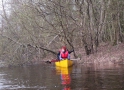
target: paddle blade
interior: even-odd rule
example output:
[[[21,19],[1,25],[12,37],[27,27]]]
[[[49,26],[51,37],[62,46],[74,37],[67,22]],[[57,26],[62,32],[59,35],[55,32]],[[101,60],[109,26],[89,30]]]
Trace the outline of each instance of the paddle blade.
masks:
[[[51,61],[46,61],[45,63],[51,64]]]

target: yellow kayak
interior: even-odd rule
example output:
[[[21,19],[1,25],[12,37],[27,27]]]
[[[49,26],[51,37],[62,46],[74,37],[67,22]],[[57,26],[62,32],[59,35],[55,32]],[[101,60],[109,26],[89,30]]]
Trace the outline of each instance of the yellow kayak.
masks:
[[[63,60],[62,60],[55,62],[55,65],[61,67],[69,67],[73,65],[75,63],[71,60],[65,59]]]
[[[72,71],[72,67],[60,67],[56,66],[56,74],[70,74]]]

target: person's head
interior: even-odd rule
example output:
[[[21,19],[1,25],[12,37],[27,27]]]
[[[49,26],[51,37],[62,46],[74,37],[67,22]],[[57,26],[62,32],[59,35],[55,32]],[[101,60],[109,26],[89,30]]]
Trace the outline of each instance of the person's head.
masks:
[[[65,46],[63,46],[61,50],[63,52],[65,52],[67,50]]]

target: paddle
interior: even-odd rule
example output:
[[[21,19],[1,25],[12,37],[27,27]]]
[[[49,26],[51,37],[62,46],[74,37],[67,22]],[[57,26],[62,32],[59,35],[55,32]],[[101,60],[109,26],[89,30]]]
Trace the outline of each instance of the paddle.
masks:
[[[60,60],[53,60],[49,61],[49,60],[44,63],[47,63],[51,64],[52,62],[56,62]]]

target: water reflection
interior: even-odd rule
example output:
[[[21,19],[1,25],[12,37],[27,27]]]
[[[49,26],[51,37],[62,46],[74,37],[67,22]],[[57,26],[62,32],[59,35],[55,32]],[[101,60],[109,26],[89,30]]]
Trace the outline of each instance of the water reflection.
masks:
[[[56,90],[60,88],[61,88],[59,82],[60,84],[60,80],[58,80],[59,76],[56,76],[53,71],[55,68],[51,66],[45,65],[38,65],[40,66],[36,65],[38,66],[34,66],[20,67],[4,68],[0,68],[0,90],[54,90],[56,87]]]
[[[111,66],[107,67],[103,68],[104,67],[98,67],[94,65],[90,64],[91,65],[86,65],[74,67],[73,69],[73,73],[71,75],[72,80],[71,84],[71,88],[75,90],[124,90],[124,86],[122,85],[124,82],[124,66],[116,67],[109,67]]]
[[[90,65],[86,65],[80,66],[81,65],[70,67],[72,68],[61,68],[46,64],[44,65],[28,66],[24,67],[20,67],[4,68],[0,68],[0,90],[124,90],[124,85],[123,87],[124,81],[124,66],[116,67],[109,67],[111,66],[104,68],[97,68],[97,66]]]
[[[60,75],[61,80],[61,84],[64,86],[63,90],[71,90],[70,83],[71,85],[71,75],[70,75],[72,71],[72,67],[67,68],[57,67],[56,68],[56,74]]]

